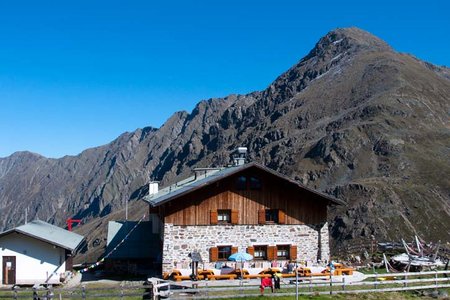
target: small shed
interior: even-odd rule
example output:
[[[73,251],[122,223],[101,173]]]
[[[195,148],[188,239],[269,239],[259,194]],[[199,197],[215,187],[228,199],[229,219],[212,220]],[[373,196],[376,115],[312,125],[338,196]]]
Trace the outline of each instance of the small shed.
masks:
[[[105,271],[113,273],[132,274],[138,274],[149,275],[155,267],[160,267],[158,257],[159,253],[160,239],[159,235],[151,233],[152,227],[151,222],[145,221],[141,222],[133,221],[109,221],[108,226],[107,245],[105,255]]]
[[[64,277],[67,271],[72,271],[72,255],[84,239],[82,236],[64,229],[39,220],[35,220],[26,224],[0,233],[0,264],[2,268],[0,278],[2,284],[10,285],[59,284]]]

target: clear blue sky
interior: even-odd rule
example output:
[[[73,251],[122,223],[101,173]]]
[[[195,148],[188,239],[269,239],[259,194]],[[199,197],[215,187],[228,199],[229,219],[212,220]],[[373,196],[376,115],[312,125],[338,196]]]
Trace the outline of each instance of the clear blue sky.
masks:
[[[338,27],[356,26],[371,32],[388,42],[398,51],[411,53],[420,58],[435,64],[450,66],[450,1],[284,1],[233,1],[94,1],[27,1],[0,1],[0,157],[5,157],[16,151],[27,150],[54,158],[66,155],[75,155],[88,148],[108,143],[124,132],[147,126],[159,127],[174,111],[185,110],[190,112],[199,100],[262,90],[279,75],[306,55],[318,40],[329,31]]]

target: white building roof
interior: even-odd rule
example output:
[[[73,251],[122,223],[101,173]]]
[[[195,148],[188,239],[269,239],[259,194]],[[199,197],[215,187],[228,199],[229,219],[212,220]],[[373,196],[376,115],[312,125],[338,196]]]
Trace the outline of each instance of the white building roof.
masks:
[[[50,224],[39,220],[35,220],[28,223],[6,231],[0,233],[0,237],[7,235],[14,232],[32,237],[37,239],[60,247],[72,251],[76,249],[80,244],[83,241],[84,237],[80,235]]]

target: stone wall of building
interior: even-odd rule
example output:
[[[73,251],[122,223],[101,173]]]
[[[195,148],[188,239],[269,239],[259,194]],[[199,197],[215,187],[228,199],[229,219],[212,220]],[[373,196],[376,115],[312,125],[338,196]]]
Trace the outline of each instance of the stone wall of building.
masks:
[[[329,248],[329,240],[328,223],[324,223],[317,225],[280,225],[276,224],[266,225],[219,225],[197,226],[181,226],[170,224],[164,224],[163,266],[163,272],[169,272],[175,268],[188,269],[191,261],[188,255],[195,250],[200,253],[204,263],[201,267],[209,268],[213,267],[214,263],[209,261],[209,249],[213,247],[230,245],[234,247],[238,247],[238,252],[246,252],[247,247],[257,245],[265,245],[269,246],[280,245],[297,245],[297,259],[300,261],[313,262],[329,260],[330,251]]]

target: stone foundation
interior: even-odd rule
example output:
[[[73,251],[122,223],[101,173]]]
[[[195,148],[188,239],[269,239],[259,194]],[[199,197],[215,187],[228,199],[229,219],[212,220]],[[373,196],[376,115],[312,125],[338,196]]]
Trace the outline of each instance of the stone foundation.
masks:
[[[164,237],[163,256],[163,272],[169,272],[175,268],[184,269],[188,269],[191,261],[188,256],[190,252],[196,251],[200,253],[204,263],[198,267],[212,268],[215,262],[210,262],[209,257],[209,249],[213,247],[228,245],[238,248],[238,252],[246,252],[248,246],[261,245],[273,246],[274,245],[297,245],[297,260],[311,263],[319,260],[328,261],[330,256],[329,241],[328,222],[317,225],[219,225],[197,226],[181,226],[170,224],[165,224],[163,233]],[[270,266],[270,262],[266,262],[266,266]]]

